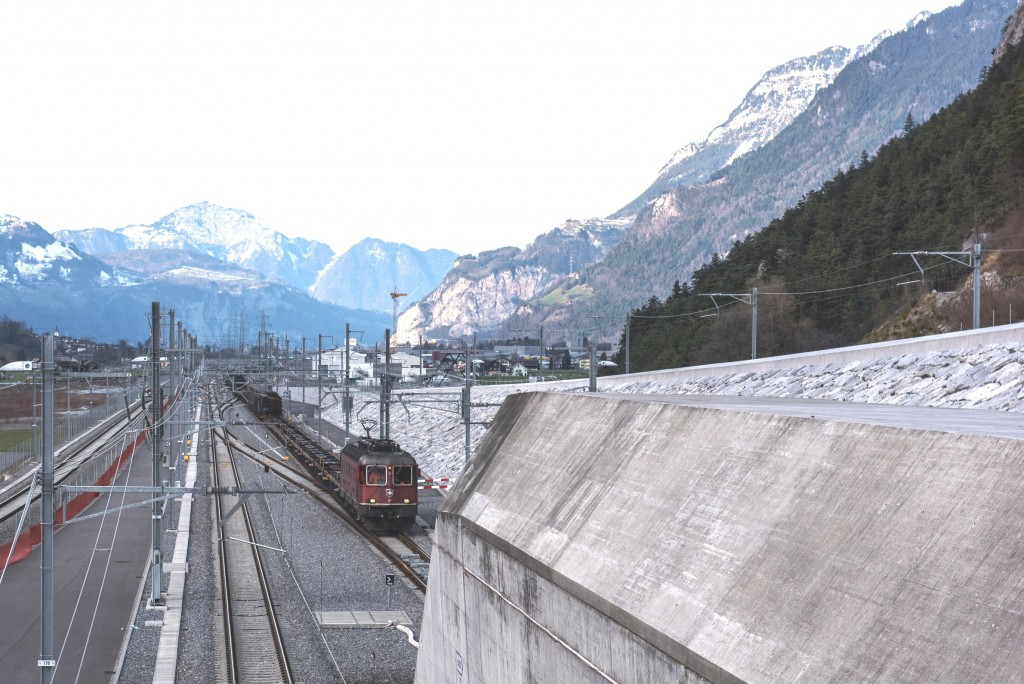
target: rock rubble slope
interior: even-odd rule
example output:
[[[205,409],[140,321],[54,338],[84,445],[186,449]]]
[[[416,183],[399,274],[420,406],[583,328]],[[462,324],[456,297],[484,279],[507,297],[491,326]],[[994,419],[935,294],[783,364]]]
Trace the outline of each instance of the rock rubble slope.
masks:
[[[631,381],[628,376],[600,378],[599,391],[645,394],[700,394],[818,399],[896,405],[1014,411],[1024,411],[1024,342],[987,345],[965,349],[910,354],[843,364],[823,364],[712,376],[676,381]],[[457,479],[464,463],[465,429],[459,413],[459,389],[399,392],[400,403],[392,408],[391,436],[418,459],[423,471],[431,476]],[[489,422],[508,393],[531,391],[585,391],[585,383],[573,382],[475,387],[472,396],[472,421]],[[376,394],[358,393],[355,411],[364,415],[377,415]],[[340,405],[324,410],[324,418],[340,425],[345,421]],[[474,450],[487,427],[475,424],[471,429],[471,440]]]

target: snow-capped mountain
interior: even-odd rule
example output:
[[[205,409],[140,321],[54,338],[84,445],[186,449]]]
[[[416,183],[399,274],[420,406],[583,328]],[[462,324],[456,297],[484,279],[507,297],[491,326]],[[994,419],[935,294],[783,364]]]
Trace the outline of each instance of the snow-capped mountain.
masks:
[[[812,99],[809,105],[771,140],[720,169],[705,182],[680,184],[642,205],[624,239],[601,262],[585,269],[581,276],[592,296],[572,307],[572,317],[602,317],[601,322],[622,321],[627,310],[642,305],[650,295],[665,296],[677,280],[684,281],[716,255],[728,254],[733,244],[760,230],[800,201],[801,197],[833,177],[837,171],[858,164],[903,130],[911,114],[911,123],[923,121],[977,84],[983,70],[989,66],[1003,26],[1017,4],[1016,0],[966,0],[935,15],[918,14],[906,30],[894,33],[848,65]],[[561,305],[536,315],[537,321],[568,315]],[[622,326],[620,322],[602,331],[606,336],[618,335]]]
[[[179,209],[150,224],[135,224],[115,229],[95,228],[57,232],[58,238],[121,269],[149,277],[188,283],[190,278],[228,283],[243,279],[276,281],[306,291],[318,300],[351,308],[391,312],[390,291],[396,287],[409,294],[409,302],[435,288],[453,262],[456,254],[443,249],[422,251],[400,244],[367,238],[340,255],[322,242],[285,236],[249,212],[204,202]]]
[[[97,259],[81,253],[75,249],[57,240],[36,223],[26,222],[15,216],[5,214],[0,216],[0,285],[10,288],[39,286],[54,283],[75,286],[101,286],[118,282],[127,283],[132,281],[125,274],[116,272]]]
[[[841,46],[832,46],[813,55],[792,60],[769,70],[750,90],[724,123],[713,129],[704,141],[688,143],[674,153],[647,190],[614,215],[617,219],[634,215],[661,194],[677,186],[705,182],[722,169],[744,155],[758,149],[773,139],[796,119],[809,105],[818,92],[830,85],[848,64],[870,53],[883,41],[898,31],[886,29],[865,44],[853,49]],[[918,14],[900,30],[909,30],[933,15],[926,11]]]
[[[836,76],[853,58],[854,51],[836,45],[811,56],[792,60],[768,71],[750,90],[724,123],[713,129],[703,142],[688,144],[676,152],[661,170],[651,187],[630,206],[643,206],[652,198],[677,185],[705,181],[713,174],[739,157],[760,147],[773,138],[805,109],[818,91],[832,82]]]
[[[453,252],[441,249],[417,250],[407,245],[368,238],[358,243],[342,254],[336,255],[318,276],[310,291],[313,296],[321,300],[369,310],[389,311],[393,308],[390,294],[396,286],[406,296],[399,302],[405,305],[422,297],[435,288],[451,267],[457,255]]]
[[[335,254],[326,244],[301,238],[289,238],[249,212],[222,207],[208,202],[201,202],[174,211],[150,224],[135,224],[114,229],[96,228],[57,232],[58,239],[74,244],[83,251],[101,257],[142,250],[177,250],[210,256],[229,264],[262,274],[266,277],[302,289],[311,288],[317,275],[330,261]]]
[[[355,310],[315,300],[305,292],[238,267],[228,268],[218,259],[197,254],[183,261],[188,252],[173,248],[128,252],[132,273],[116,268],[59,240],[37,224],[6,215],[0,216],[0,312],[39,330],[58,327],[75,335],[105,341],[123,340],[144,341],[150,333],[146,315],[152,301],[159,301],[167,308],[174,308],[189,330],[205,344],[230,346],[239,343],[239,313],[244,313],[252,320],[259,312],[267,315],[273,333],[297,339],[349,322],[372,339],[382,337],[390,317],[382,313]]]
[[[488,301],[506,302],[498,293],[505,287],[497,273],[474,272],[475,288],[462,274],[466,266],[462,259],[436,291],[399,323],[399,331],[415,329],[440,337],[446,329],[462,335],[510,327],[537,329],[541,323],[579,330],[586,320],[601,320],[601,335],[617,336],[626,312],[654,295],[662,296],[715,254],[726,254],[732,243],[760,229],[841,168],[857,163],[863,151],[870,155],[902,128],[909,112],[919,122],[975,85],[998,39],[1001,24],[1016,4],[1016,0],[967,0],[938,14],[919,13],[902,29],[882,31],[859,49],[834,48],[772,68],[750,91],[728,119],[702,142],[682,147],[665,166],[649,189],[610,218],[628,220],[622,239],[599,260],[580,268],[578,277],[549,281],[506,317],[475,314],[498,309]],[[493,277],[493,287],[482,285]]]
[[[432,339],[470,336],[475,332],[494,332],[519,308],[558,279],[600,259],[620,241],[629,221],[621,220],[591,219],[586,221],[570,220],[534,240],[525,250],[508,247],[481,253],[476,257],[464,256],[458,260],[438,287],[410,307],[400,316],[396,336],[399,341],[414,340],[420,334]]]

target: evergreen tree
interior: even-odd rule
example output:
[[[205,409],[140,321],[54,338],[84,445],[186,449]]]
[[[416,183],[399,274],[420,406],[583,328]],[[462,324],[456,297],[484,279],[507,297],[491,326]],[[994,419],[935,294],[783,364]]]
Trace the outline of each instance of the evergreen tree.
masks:
[[[903,135],[892,139],[870,159],[864,151],[859,167],[842,171],[756,234],[734,243],[727,257],[715,254],[692,274],[689,286],[676,282],[664,304],[653,295],[635,314],[630,330],[630,367],[635,371],[749,357],[750,311],[705,317],[709,306],[706,293],[747,291],[754,284],[763,292],[758,334],[761,354],[792,352],[862,342],[907,303],[906,290],[892,285],[914,269],[892,254],[897,251],[956,249],[977,229],[990,234],[1004,224],[1015,240],[1022,230],[1014,212],[1024,208],[1024,47],[1010,48],[974,92],[961,96],[920,126],[908,111]],[[958,288],[970,272],[965,267],[952,264],[929,271],[930,287],[944,291]]]
[[[908,134],[912,131],[915,126],[915,123],[911,112],[908,112],[903,125],[903,131],[904,135]]]

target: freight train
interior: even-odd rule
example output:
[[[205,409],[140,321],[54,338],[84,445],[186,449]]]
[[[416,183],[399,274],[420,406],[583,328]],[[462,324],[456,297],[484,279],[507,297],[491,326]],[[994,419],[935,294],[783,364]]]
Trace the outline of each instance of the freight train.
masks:
[[[254,414],[263,419],[276,419],[282,416],[282,398],[278,393],[272,390],[268,391],[260,391],[246,385],[235,390],[236,394]]]
[[[336,497],[362,525],[373,531],[407,531],[415,522],[418,506],[418,482],[420,474],[416,460],[393,440],[373,438],[369,434],[376,425],[376,421],[362,421],[367,435],[349,443],[338,453],[332,453],[313,443],[310,448],[320,449],[318,454],[299,455],[304,464],[317,478],[331,483]],[[235,393],[259,418],[268,421],[281,420],[281,396],[272,391],[260,392],[245,384],[236,386]],[[282,429],[295,429],[286,422],[282,422]]]

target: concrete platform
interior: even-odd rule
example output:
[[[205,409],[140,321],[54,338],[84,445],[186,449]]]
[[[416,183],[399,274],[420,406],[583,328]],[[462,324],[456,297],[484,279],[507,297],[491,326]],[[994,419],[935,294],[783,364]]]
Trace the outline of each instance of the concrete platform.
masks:
[[[1024,581],[1019,562],[1024,552],[1024,441],[997,437],[566,394],[523,393],[506,400],[476,454],[439,513],[416,682],[682,682],[1015,681],[1024,674]]]
[[[324,611],[315,613],[317,621],[322,628],[386,628],[393,622],[397,624],[408,626],[412,623],[405,611]]]

